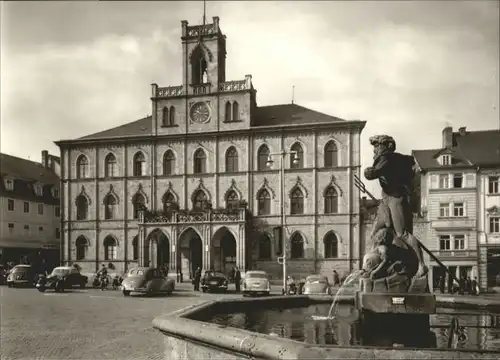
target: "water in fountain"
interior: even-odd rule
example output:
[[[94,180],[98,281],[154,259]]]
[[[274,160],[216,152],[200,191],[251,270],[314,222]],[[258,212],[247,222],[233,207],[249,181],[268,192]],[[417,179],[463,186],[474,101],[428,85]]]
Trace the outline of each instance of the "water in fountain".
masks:
[[[327,317],[323,316],[312,315],[311,318],[314,320],[326,320],[335,318],[336,311],[336,307],[339,295],[341,295],[346,288],[359,280],[363,273],[363,270],[357,270],[352,273],[346,278],[337,291],[335,295]]]

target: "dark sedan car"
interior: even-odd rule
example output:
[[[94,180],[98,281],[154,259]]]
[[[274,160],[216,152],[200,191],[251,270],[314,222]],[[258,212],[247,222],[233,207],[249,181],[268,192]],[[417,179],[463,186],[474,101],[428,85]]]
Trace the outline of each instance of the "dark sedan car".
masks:
[[[228,281],[227,277],[223,274],[219,272],[207,271],[201,280],[201,287],[203,292],[212,292],[219,291],[226,292],[228,287]]]
[[[41,276],[36,285],[37,289],[42,293],[48,289],[52,289],[57,292],[61,292],[66,289],[70,289],[76,286],[82,289],[86,287],[88,281],[88,277],[80,274],[79,270],[73,267],[55,267],[52,272],[49,276],[45,277]]]
[[[122,291],[124,296],[128,296],[133,292],[153,295],[154,294],[172,294],[175,288],[175,283],[174,279],[164,277],[162,272],[159,269],[153,268],[138,267],[140,268],[134,268],[130,270],[124,279],[121,285]]]

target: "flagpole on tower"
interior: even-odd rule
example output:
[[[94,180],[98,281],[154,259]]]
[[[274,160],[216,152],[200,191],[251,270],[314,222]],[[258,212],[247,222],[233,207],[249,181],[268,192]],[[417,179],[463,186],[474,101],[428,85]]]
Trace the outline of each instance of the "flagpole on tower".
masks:
[[[204,0],[203,3],[204,7],[203,12],[203,25],[206,25],[206,0]]]

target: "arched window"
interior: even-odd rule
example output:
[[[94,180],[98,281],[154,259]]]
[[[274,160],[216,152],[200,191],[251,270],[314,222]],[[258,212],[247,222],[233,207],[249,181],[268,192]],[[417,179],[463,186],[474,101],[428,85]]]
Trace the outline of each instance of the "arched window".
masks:
[[[117,201],[114,195],[110,194],[109,194],[104,198],[105,212],[105,218],[106,220],[115,219],[116,217],[116,209]]]
[[[110,153],[106,156],[105,161],[105,177],[113,177],[117,176],[117,163],[115,155],[111,153]]]
[[[135,176],[145,176],[146,174],[146,162],[144,154],[141,152],[137,152],[134,157],[133,174]]]
[[[162,124],[163,126],[167,126],[169,125],[168,108],[165,106],[162,110]]]
[[[238,121],[239,119],[239,105],[237,101],[234,101],[232,105],[232,121]]]
[[[111,236],[107,236],[104,240],[103,244],[104,246],[104,260],[115,260],[117,257],[117,242],[115,238]]]
[[[265,234],[262,234],[259,240],[259,259],[264,260],[270,260],[271,258],[271,241],[269,237],[269,235],[264,233]]]
[[[291,203],[291,213],[292,215],[299,214],[303,214],[304,212],[304,198],[302,190],[298,187],[296,187],[291,193],[290,197]]]
[[[324,152],[324,167],[334,167],[338,166],[338,149],[336,144],[334,141],[330,141],[326,144]]]
[[[175,173],[175,156],[172,150],[167,150],[164,155],[163,160],[163,174],[166,175],[171,175]]]
[[[192,171],[196,174],[199,174],[206,173],[206,157],[205,153],[202,148],[195,151],[194,158],[194,171]]]
[[[171,106],[169,110],[169,123],[167,123],[171,126],[175,124],[175,107],[173,106]]]
[[[257,169],[260,170],[266,170],[267,168],[267,160],[268,162],[270,152],[268,147],[265,145],[263,145],[259,148],[258,153],[258,162]]]
[[[207,202],[207,197],[204,191],[200,190],[198,190],[195,194],[193,198],[193,210],[203,210],[206,208]]]
[[[163,208],[164,212],[170,211],[169,210],[175,202],[175,198],[173,194],[169,191],[165,193],[162,199],[163,201]]]
[[[226,155],[226,172],[238,172],[238,153],[235,147],[233,146],[232,146],[227,150]]]
[[[300,143],[296,142],[298,143],[293,144],[290,150],[296,152],[296,154],[290,154],[290,168],[294,168],[296,169],[303,168],[304,166],[304,156],[303,149]]]
[[[138,219],[139,217],[139,211],[142,210],[145,205],[145,199],[143,195],[139,193],[135,194],[132,202],[133,204],[133,217],[134,219]]]
[[[83,236],[79,236],[76,240],[75,246],[76,250],[76,260],[83,260],[85,259],[88,247],[88,240]]]
[[[338,195],[336,190],[333,186],[329,186],[326,190],[325,192],[324,199],[324,210],[325,214],[326,214],[338,213]]]
[[[230,101],[227,101],[225,105],[225,122],[230,122],[231,120],[231,105]]]
[[[191,84],[194,85],[201,85],[203,82],[203,76],[207,69],[207,63],[204,56],[203,52],[199,44],[193,51],[190,58],[192,79]]]
[[[229,210],[237,210],[238,208],[239,202],[239,198],[237,194],[234,190],[230,190],[232,191],[229,191],[226,197],[226,208]]]
[[[269,215],[271,212],[271,197],[269,193],[266,189],[261,189],[258,194],[258,215]]]
[[[132,241],[132,254],[133,260],[138,260],[139,256],[139,251],[138,236],[135,236]]]
[[[82,155],[78,158],[77,163],[77,178],[80,179],[87,178],[89,175],[89,165],[87,157],[84,155]]]
[[[297,259],[304,258],[304,240],[301,234],[297,233],[295,233],[292,237],[290,241],[291,241],[291,253],[290,255],[292,259]]]
[[[323,240],[324,244],[324,257],[327,258],[337,258],[338,256],[338,241],[337,236],[332,232],[328,232],[325,236]]]
[[[86,220],[88,217],[88,208],[89,204],[88,203],[88,199],[83,195],[78,195],[76,199],[76,220]]]

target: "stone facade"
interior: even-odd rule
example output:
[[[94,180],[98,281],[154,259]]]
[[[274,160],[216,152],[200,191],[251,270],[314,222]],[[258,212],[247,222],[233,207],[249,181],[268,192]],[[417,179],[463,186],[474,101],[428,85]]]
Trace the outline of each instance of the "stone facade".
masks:
[[[225,38],[220,32],[218,18],[214,18],[214,23],[203,27],[190,27],[183,21],[183,70],[186,75],[184,85],[164,88],[152,85],[152,116],[135,123],[79,139],[59,142],[62,159],[62,205],[64,248],[64,262],[77,263],[89,273],[110,262],[120,271],[139,264],[160,265],[167,262],[170,268],[182,271],[185,276],[193,272],[193,257],[199,258],[195,264],[207,269],[213,267],[226,272],[233,266],[268,270],[274,278],[279,276],[280,267],[277,263],[277,243],[272,236],[274,227],[284,225],[287,242],[299,234],[303,248],[302,254],[289,262],[291,273],[330,273],[333,266],[346,271],[360,267],[359,190],[353,185],[353,176],[360,173],[360,134],[366,122],[341,120],[295,105],[277,105],[278,112],[272,107],[257,107],[255,90],[248,74],[243,81],[225,81]],[[134,218],[134,199],[141,198],[149,212],[162,210],[167,196],[177,204],[179,210],[150,222]],[[207,65],[207,82],[193,84],[193,59],[201,52]],[[274,161],[273,165],[264,169],[259,166],[259,149],[266,145]],[[227,211],[229,193],[248,204],[233,215]],[[259,194],[264,188],[269,194],[269,212],[263,215],[258,214]],[[325,211],[325,191],[328,187],[334,189],[336,196],[335,211]],[[302,195],[302,210],[294,215],[291,209],[292,193],[298,189]],[[259,259],[259,247],[264,234],[268,234],[271,249],[267,253],[266,260]],[[292,169],[289,151],[301,145],[301,166]],[[337,251],[325,258],[323,241],[327,235],[334,240]],[[203,211],[193,211],[200,191],[211,206]],[[88,209],[85,219],[79,219],[77,199],[86,198]],[[325,164],[325,150],[329,143],[335,146],[334,164]],[[237,168],[228,169],[227,156],[230,147],[237,152]],[[112,219],[106,219],[106,200],[109,195],[115,199]],[[284,156],[284,184],[280,180],[280,156]],[[166,152],[170,152],[176,160],[166,165]],[[201,153],[204,159],[201,171],[195,164]],[[111,156],[115,159],[111,176],[107,161]],[[191,35],[206,28],[212,32],[201,36]],[[137,171],[137,156],[143,156],[141,171]],[[77,241],[84,244],[84,251],[77,252]],[[138,129],[133,133],[121,134],[134,126]],[[281,219],[282,206],[285,213],[285,225]],[[110,250],[106,243],[110,241],[114,244]],[[282,184],[285,198],[280,197]],[[319,116],[326,120],[312,121]],[[157,255],[161,246],[164,255]],[[176,114],[172,119],[165,114]],[[293,120],[300,115],[301,121]]]

